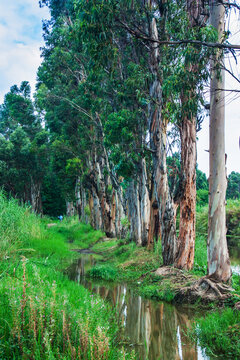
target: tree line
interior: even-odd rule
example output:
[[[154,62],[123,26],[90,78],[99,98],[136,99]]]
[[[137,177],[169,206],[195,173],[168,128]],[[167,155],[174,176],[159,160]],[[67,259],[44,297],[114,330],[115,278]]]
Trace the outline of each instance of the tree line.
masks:
[[[32,205],[33,211],[42,212],[42,200],[46,202],[47,213],[62,212],[67,201],[67,214],[77,213],[81,221],[88,221],[96,229],[101,229],[110,237],[122,237],[129,233],[129,237],[138,244],[152,248],[155,241],[161,241],[164,266],[174,264],[177,268],[189,269],[193,267],[194,256],[197,183],[202,183],[202,197],[206,202],[207,180],[197,168],[196,144],[204,113],[209,106],[203,96],[203,91],[212,73],[210,113],[214,139],[218,133],[214,119],[224,119],[222,92],[217,90],[222,88],[223,77],[222,72],[224,52],[235,52],[226,41],[228,34],[218,24],[224,24],[225,13],[230,8],[219,1],[175,0],[117,0],[41,0],[39,6],[48,6],[51,12],[51,19],[43,24],[45,45],[42,51],[43,62],[38,70],[36,91],[33,102],[30,96],[30,88],[27,82],[12,87],[0,109],[0,182],[9,193]],[[211,161],[216,168],[210,168],[210,208],[209,253],[209,275],[219,280],[228,280],[231,274],[227,249],[225,222],[221,220],[222,238],[218,238],[219,209],[224,210],[226,183],[224,141],[220,141],[222,149],[218,149],[219,136],[210,143],[210,157],[219,154],[219,159]],[[176,225],[177,210],[180,216],[178,237]],[[221,179],[216,178],[221,167]],[[219,257],[222,250],[225,255]]]

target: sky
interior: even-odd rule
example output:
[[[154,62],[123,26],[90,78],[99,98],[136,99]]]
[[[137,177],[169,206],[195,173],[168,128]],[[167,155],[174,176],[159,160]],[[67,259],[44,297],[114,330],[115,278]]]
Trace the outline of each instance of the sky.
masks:
[[[9,90],[11,86],[15,84],[19,85],[22,81],[26,80],[30,82],[32,88],[34,91],[36,79],[36,73],[41,61],[40,56],[40,47],[43,46],[42,31],[42,18],[47,18],[49,15],[47,8],[39,9],[38,0],[0,0],[0,103],[2,103],[4,96]]]
[[[44,45],[42,37],[42,19],[49,18],[49,13],[46,7],[39,9],[38,0],[0,0],[0,105],[4,100],[4,96],[9,90],[11,86],[15,84],[19,85],[22,81],[26,80],[30,82],[33,92],[35,88],[36,76],[37,70],[41,62],[40,53],[40,47]],[[236,93],[226,92],[225,103],[226,101],[226,142],[227,164],[228,175],[232,171],[240,172],[240,150],[239,146],[240,128],[240,93]],[[197,160],[199,169],[203,171],[208,175],[209,153],[208,155],[209,143],[208,137],[209,131],[209,117],[206,116],[202,125],[202,129],[198,134],[198,143]],[[236,44],[240,44],[240,17],[232,11],[227,22],[227,29],[230,29],[232,35],[230,42]],[[240,79],[240,51],[237,65],[233,57],[227,58],[225,63],[228,68],[233,70],[234,74]],[[227,73],[225,89],[236,89],[240,90],[240,84]]]

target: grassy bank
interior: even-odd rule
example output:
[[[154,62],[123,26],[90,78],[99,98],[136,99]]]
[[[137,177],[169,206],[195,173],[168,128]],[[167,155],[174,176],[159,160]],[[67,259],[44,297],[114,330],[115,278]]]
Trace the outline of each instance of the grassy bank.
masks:
[[[198,278],[207,274],[207,228],[208,218],[207,207],[199,207],[197,210],[197,222],[196,229],[197,233],[195,245],[195,257],[193,270],[188,272],[170,268],[168,274],[160,275],[155,274],[156,269],[162,264],[161,249],[161,242],[156,243],[154,250],[149,251],[144,248],[137,247],[135,243],[126,240],[110,239],[106,239],[93,245],[91,250],[103,254],[95,265],[90,271],[88,275],[94,278],[98,278],[104,280],[110,280],[120,282],[130,282],[133,287],[140,293],[145,296],[159,300],[165,300],[170,301],[174,300],[175,294],[179,287],[188,286]],[[240,203],[239,199],[228,201],[227,210],[228,241],[230,245],[239,246],[239,231]],[[232,279],[234,289],[236,289],[236,294],[240,294],[239,276],[234,275]],[[237,301],[237,297],[232,301]]]
[[[78,255],[68,250],[76,246],[88,247],[89,243],[97,240],[103,235],[99,232],[94,232],[89,226],[79,225],[72,221],[48,228],[46,220],[42,220],[31,213],[28,208],[19,207],[14,200],[7,201],[1,193],[0,198],[0,328],[0,359],[127,359],[134,358],[133,354],[125,354],[119,343],[118,336],[118,330],[112,310],[97,296],[93,296],[84,288],[70,281],[60,272]]]
[[[240,310],[234,310],[230,308],[225,309],[220,311],[213,311],[209,313],[203,318],[197,320],[196,323],[195,331],[193,335],[194,339],[198,340],[201,345],[205,348],[208,355],[213,355],[214,358],[232,360],[240,360],[240,346],[239,342],[240,334]]]
[[[90,226],[77,223],[73,218],[49,227],[48,219],[41,219],[32,214],[28,208],[19,207],[14,200],[7,201],[1,194],[0,199],[0,348],[0,359],[127,359],[134,358],[133,354],[124,354],[118,339],[118,330],[112,310],[97,296],[91,296],[87,290],[71,281],[62,272],[79,256],[77,252],[71,250],[91,248],[95,252],[99,254],[96,258],[96,265],[89,271],[88,276],[109,281],[126,282],[138,293],[146,297],[173,302],[177,291],[180,287],[188,286],[207,272],[206,237],[202,234],[198,234],[196,241],[195,264],[191,273],[170,268],[166,274],[155,274],[156,269],[162,264],[161,251],[161,244],[157,243],[153,251],[138,247],[133,243],[126,240],[106,239],[101,232],[93,230]],[[221,352],[228,359],[239,359],[239,313],[228,307],[239,300],[240,290],[239,276],[234,275],[233,280],[236,296],[231,303],[225,303],[225,309],[220,313],[210,309],[204,319],[197,320],[196,332],[201,345],[218,356]],[[205,210],[198,211],[202,226],[207,218],[203,216]],[[218,338],[221,333],[221,342]]]
[[[207,223],[207,208],[199,208],[197,215],[197,235],[195,247],[195,258],[193,271],[188,272],[175,270],[170,268],[168,274],[156,275],[155,270],[162,264],[161,251],[161,243],[156,244],[153,252],[138,247],[133,243],[123,240],[111,239],[99,242],[91,247],[95,252],[101,252],[102,256],[88,274],[91,277],[109,281],[124,282],[128,282],[139,294],[152,299],[174,302],[176,294],[179,288],[190,285],[199,278],[207,274],[207,245],[206,241]],[[239,343],[240,331],[240,316],[239,310],[234,310],[233,305],[240,300],[240,276],[233,273],[232,280],[232,286],[235,290],[235,295],[224,303],[221,302],[222,309],[216,310],[216,304],[209,304],[204,318],[196,320],[196,326],[193,335],[201,345],[206,350],[208,354],[218,358],[227,359],[240,359],[240,347]],[[228,241],[229,245],[239,246],[239,228],[240,200],[228,202],[227,213],[228,229]],[[200,298],[196,305],[201,305]]]

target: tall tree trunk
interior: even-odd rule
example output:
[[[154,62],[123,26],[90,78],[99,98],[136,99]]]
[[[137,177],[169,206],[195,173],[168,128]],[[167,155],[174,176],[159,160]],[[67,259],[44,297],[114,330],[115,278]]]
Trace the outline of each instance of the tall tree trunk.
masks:
[[[226,238],[226,224],[225,201],[227,181],[226,179],[225,158],[225,115],[224,94],[220,89],[224,88],[224,72],[219,70],[218,65],[219,61],[223,60],[223,54],[221,50],[218,50],[212,63],[211,85],[210,89],[211,93],[210,116],[210,163],[209,186],[209,213],[208,246],[208,275],[213,278],[219,281],[228,281],[231,276],[231,270]],[[225,7],[216,0],[213,0],[211,6],[211,24],[218,30],[219,43],[224,35],[224,27]]]
[[[125,218],[125,210],[123,206],[123,196],[121,187],[119,186],[118,190],[113,188],[113,190],[112,195],[110,201],[111,199],[111,216],[115,231],[115,236],[119,238],[126,236],[126,232],[122,224],[122,219]]]
[[[138,184],[137,180],[131,180],[130,184],[129,184],[126,192],[127,202],[127,210],[128,218],[130,226],[130,237],[136,244],[141,245],[141,223],[140,218],[139,197]]]
[[[157,242],[158,240],[161,241],[160,236],[160,225],[159,212],[158,203],[156,199],[154,188],[154,182],[152,177],[151,181],[150,198],[149,224],[148,235],[148,240],[147,245],[149,249],[153,249],[154,245],[154,241]]]
[[[41,190],[41,183],[37,181],[33,181],[35,180],[32,178],[31,179],[31,202],[32,208],[35,213],[42,214],[42,207]]]
[[[69,216],[74,216],[75,214],[75,208],[74,203],[75,202],[71,201],[66,200],[66,215]]]
[[[136,180],[131,180],[126,192],[127,201],[128,217],[130,225],[130,235],[131,239],[135,241],[139,245],[146,245],[148,241],[149,221],[150,202],[149,197],[149,193],[147,185],[147,181],[146,164],[144,158],[139,165],[139,172]]]
[[[192,269],[194,262],[195,234],[196,212],[196,118],[197,114],[191,111],[188,104],[190,98],[192,100],[196,99],[196,93],[197,89],[193,86],[191,90],[182,90],[181,100],[183,109],[187,108],[188,112],[183,112],[183,118],[180,126],[181,148],[181,185],[180,208],[179,236],[178,239],[178,255],[174,265],[179,268],[183,268],[188,270]],[[187,0],[187,12],[190,25],[193,28],[199,26],[201,15],[203,12],[202,1],[198,0]],[[187,71],[198,75],[198,64],[194,64],[190,63],[187,67]]]
[[[159,50],[158,43],[150,43],[151,51],[150,68],[153,75],[154,79],[150,89],[150,96],[153,100],[149,105],[149,123],[150,143],[153,154],[153,165],[154,187],[159,213],[161,229],[162,252],[164,265],[174,264],[173,263],[175,259],[177,250],[175,216],[173,202],[169,191],[166,160],[167,121],[164,121],[161,115],[162,107],[162,92],[159,71]],[[150,25],[149,32],[152,39],[158,41],[158,32],[155,18],[153,18]],[[150,4],[152,7],[152,3],[150,0]]]
[[[84,188],[79,178],[78,177],[76,184],[75,192],[76,200],[76,206],[78,213],[79,220],[84,223],[87,224],[90,222],[89,205],[87,200],[89,197],[89,190]]]
[[[148,239],[149,226],[150,210],[150,202],[148,184],[146,165],[145,159],[141,159],[141,176],[139,190],[140,209],[141,221],[142,245],[147,245]]]
[[[185,117],[182,122],[180,131],[181,135],[181,184],[180,213],[178,247],[178,253],[175,262],[175,266],[179,268],[192,269],[194,261],[195,233],[196,211],[196,122],[195,118],[190,119]]]
[[[76,181],[75,190],[76,205],[75,205],[76,207],[79,220],[80,221],[81,221],[82,215],[82,207],[81,202],[82,204],[81,193],[81,182],[79,176]]]

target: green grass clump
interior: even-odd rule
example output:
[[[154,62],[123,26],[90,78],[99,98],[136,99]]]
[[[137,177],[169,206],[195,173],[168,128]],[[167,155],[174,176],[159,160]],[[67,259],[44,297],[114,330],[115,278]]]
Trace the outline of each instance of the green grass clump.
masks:
[[[207,314],[205,318],[198,319],[196,322],[195,333],[201,345],[206,348],[207,353],[212,354],[216,356],[220,359],[225,359],[238,360],[240,357],[240,348],[239,344],[240,334],[240,312],[229,308],[225,309],[225,310]]]
[[[62,235],[65,240],[69,243],[71,247],[76,248],[88,248],[95,244],[96,242],[104,236],[103,232],[94,230],[89,224],[80,224],[77,219],[73,218],[70,222],[68,219],[49,229],[55,237],[58,234]]]
[[[139,293],[143,296],[147,298],[149,298],[161,301],[171,302],[173,301],[175,296],[175,292],[169,286],[165,286],[165,288],[161,289],[159,289],[159,287],[153,284],[151,285],[147,285],[140,287]]]
[[[89,269],[88,275],[93,278],[101,279],[103,280],[112,281],[116,280],[117,276],[117,269],[115,266],[105,264],[107,265],[100,265],[94,266],[90,271]]]
[[[194,266],[192,271],[191,272],[198,275],[203,275],[207,274],[207,240],[205,236],[197,236],[195,242],[195,249]]]
[[[95,244],[91,249],[97,252],[103,252],[108,251],[115,248],[117,246],[118,240],[116,239],[109,239],[103,242],[99,242]]]

